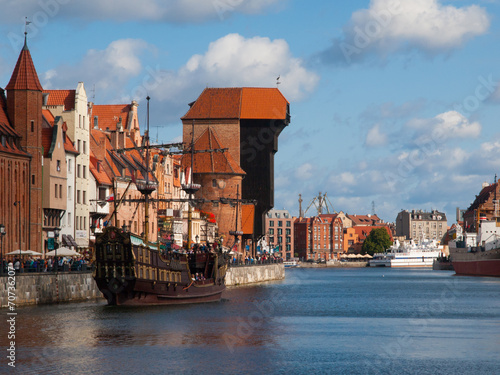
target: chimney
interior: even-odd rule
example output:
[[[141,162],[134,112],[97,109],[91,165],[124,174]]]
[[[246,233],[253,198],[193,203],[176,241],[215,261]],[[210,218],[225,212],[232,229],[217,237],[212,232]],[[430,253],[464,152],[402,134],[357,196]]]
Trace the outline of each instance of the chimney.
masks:
[[[115,130],[110,132],[110,137],[111,147],[112,145],[113,150],[117,150],[119,148],[118,145],[118,131]]]

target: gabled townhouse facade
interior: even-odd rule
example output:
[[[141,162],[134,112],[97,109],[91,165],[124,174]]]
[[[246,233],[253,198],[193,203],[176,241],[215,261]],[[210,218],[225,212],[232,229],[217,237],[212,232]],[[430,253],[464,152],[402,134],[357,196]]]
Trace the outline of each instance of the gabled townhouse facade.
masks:
[[[43,108],[50,111],[54,117],[60,116],[68,126],[67,134],[73,142],[78,153],[75,162],[75,174],[74,187],[72,187],[73,205],[74,214],[72,219],[76,244],[81,252],[88,249],[90,228],[89,227],[89,202],[87,193],[89,189],[89,134],[89,127],[88,102],[86,93],[83,82],[79,82],[75,90],[48,90],[44,91],[43,100]]]
[[[60,116],[53,118],[47,114],[44,118],[42,133],[42,141],[44,152],[44,160],[42,172],[43,180],[43,198],[42,202],[43,214],[43,252],[47,252],[54,249],[48,247],[48,238],[54,236],[55,229],[60,229],[62,225],[61,219],[66,214],[67,200],[67,168],[65,142],[65,124]]]

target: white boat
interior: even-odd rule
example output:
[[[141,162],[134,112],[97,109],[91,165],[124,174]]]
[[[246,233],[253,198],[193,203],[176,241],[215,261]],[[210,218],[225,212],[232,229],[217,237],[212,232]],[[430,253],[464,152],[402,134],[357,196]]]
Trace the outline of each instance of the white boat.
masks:
[[[291,260],[289,261],[283,261],[284,267],[286,268],[299,267],[299,263],[295,260]]]
[[[375,254],[369,262],[370,267],[421,267],[432,268],[434,260],[438,258],[443,253],[443,246],[438,246],[435,240],[429,241],[423,241],[417,246],[412,239],[409,244],[401,245],[397,239],[392,247],[387,252]]]

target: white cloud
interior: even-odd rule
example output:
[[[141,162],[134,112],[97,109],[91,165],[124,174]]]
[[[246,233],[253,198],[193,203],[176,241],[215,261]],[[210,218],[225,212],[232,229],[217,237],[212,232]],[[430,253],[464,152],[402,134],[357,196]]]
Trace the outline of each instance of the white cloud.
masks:
[[[465,139],[476,138],[480,135],[482,127],[479,122],[471,122],[463,115],[456,111],[449,111],[438,115],[431,119],[415,119],[409,122],[407,126],[416,130],[417,136],[421,139],[429,137],[437,143],[441,143],[448,139],[461,138]]]
[[[353,13],[350,21],[343,29],[343,36],[334,42],[334,46],[324,54],[325,59],[336,60],[342,59],[346,62],[356,61],[374,53],[385,57],[392,52],[416,49],[431,55],[446,53],[451,50],[461,47],[468,40],[485,33],[490,25],[490,19],[485,9],[475,5],[459,8],[449,5],[442,5],[440,0],[414,0],[410,1],[392,0],[371,0],[369,9],[362,9]]]
[[[295,177],[300,180],[306,181],[309,180],[314,177],[314,174],[315,170],[311,163],[305,163],[301,165],[295,170]]]
[[[81,61],[75,66],[68,66],[64,65],[48,71],[43,75],[44,79],[42,84],[45,89],[67,89],[72,87],[76,87],[77,82],[82,81],[86,83],[87,87],[94,84],[100,98],[113,92],[122,90],[130,79],[140,74],[143,68],[140,57],[146,49],[153,50],[152,46],[148,45],[145,41],[137,39],[123,39],[111,42],[105,50],[89,50]]]
[[[276,87],[276,78],[280,75],[280,82],[279,89],[289,101],[296,101],[303,98],[315,89],[319,79],[317,75],[304,67],[302,60],[293,57],[286,41],[281,39],[272,40],[264,37],[245,38],[238,34],[229,34],[209,44],[208,48],[204,54],[197,54],[193,56],[177,71],[161,71],[163,84],[156,85],[150,92],[157,100],[168,103],[171,108],[170,113],[177,119],[188,110],[187,103],[197,98],[205,87],[241,87],[245,86],[258,87]]]
[[[139,3],[134,0],[88,0],[84,2],[63,0],[43,1],[34,0],[22,1],[0,0],[0,8],[10,10],[0,13],[0,21],[5,24],[22,21],[26,15],[29,20],[33,22],[32,29],[43,26],[49,18],[60,17],[78,19],[90,22],[97,20],[113,20],[118,22],[131,21],[163,21],[175,23],[188,22],[202,22],[208,20],[223,20],[235,13],[252,14],[259,13],[272,6],[283,2],[283,0],[170,0],[144,0]]]
[[[379,124],[375,124],[369,131],[367,134],[366,138],[365,143],[367,146],[372,147],[383,146],[387,144],[387,135],[381,132],[380,130],[380,126]]]

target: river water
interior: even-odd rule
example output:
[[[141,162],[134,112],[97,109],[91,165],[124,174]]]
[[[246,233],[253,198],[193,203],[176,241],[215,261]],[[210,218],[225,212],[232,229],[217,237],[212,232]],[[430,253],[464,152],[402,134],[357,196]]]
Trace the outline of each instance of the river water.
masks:
[[[371,268],[357,269],[328,269],[286,269],[286,281],[227,289],[221,302],[173,307],[145,307],[133,308],[109,307],[102,301],[18,308],[16,326],[16,369],[12,372],[5,355],[7,344],[6,329],[1,332],[2,355],[0,373],[41,374],[434,374],[500,374],[500,279],[490,278],[458,277],[449,271]],[[6,309],[1,312],[7,320]]]

